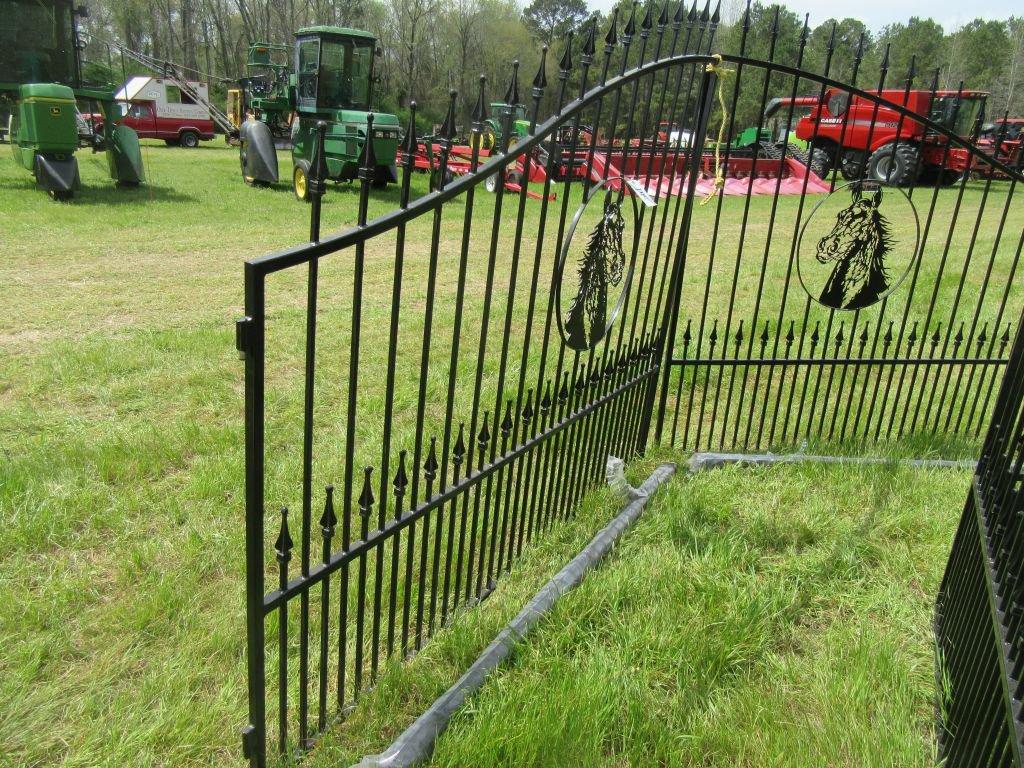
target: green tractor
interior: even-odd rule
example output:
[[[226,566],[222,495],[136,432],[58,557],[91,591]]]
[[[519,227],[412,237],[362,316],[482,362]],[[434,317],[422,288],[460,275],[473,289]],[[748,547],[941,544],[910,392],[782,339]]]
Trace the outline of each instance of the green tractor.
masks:
[[[490,102],[490,116],[485,120],[480,140],[482,149],[490,150],[501,145],[502,137],[502,113],[508,106],[503,102]],[[517,104],[513,107],[512,126],[512,136],[510,140],[510,146],[526,137],[529,133],[529,122],[525,105]]]
[[[374,114],[372,136],[366,136],[374,79],[374,61],[378,52],[373,35],[363,31],[331,26],[301,28],[296,35],[295,68],[289,79],[288,94],[289,104],[296,114],[291,124],[293,190],[299,199],[309,200],[309,175],[316,138],[316,126],[321,121],[326,122],[325,151],[328,178],[336,182],[356,179],[365,141],[371,140],[378,163],[373,178],[373,185],[380,188],[397,181],[395,161],[399,138],[399,123],[396,115]],[[277,159],[271,132],[266,123],[251,116],[242,125],[239,132],[242,173],[247,184],[271,184],[278,180]]]
[[[34,175],[37,185],[57,200],[69,200],[80,185],[77,161],[74,154],[80,143],[75,104],[80,99],[96,103],[103,115],[103,133],[93,137],[93,151],[106,151],[110,176],[120,186],[137,186],[144,178],[138,136],[132,129],[120,124],[121,112],[115,100],[113,84],[91,85],[83,83],[80,41],[77,30],[77,18],[87,15],[84,7],[74,8],[71,0],[0,0],[0,102],[4,102],[0,110],[10,112],[8,132],[16,162]]]

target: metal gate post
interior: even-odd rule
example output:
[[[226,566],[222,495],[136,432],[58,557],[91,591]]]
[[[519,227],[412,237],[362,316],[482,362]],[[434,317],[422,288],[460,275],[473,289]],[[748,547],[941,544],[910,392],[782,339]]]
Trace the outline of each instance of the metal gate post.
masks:
[[[247,655],[249,723],[242,732],[243,753],[253,768],[263,768],[266,764],[264,598],[263,540],[264,536],[264,451],[265,275],[252,264],[245,264],[245,300],[246,316],[236,322],[236,346],[245,364],[245,439],[246,461],[245,514]]]
[[[679,306],[690,227],[698,178],[701,170],[702,150],[706,137],[718,77],[714,71],[705,69],[701,82],[698,99],[700,107],[696,129],[689,148],[687,188],[679,237],[674,258],[668,296],[662,318],[662,328],[656,343],[655,358],[662,360],[661,382],[655,438],[656,443],[661,443],[671,369],[671,362],[678,322]],[[641,451],[646,449],[651,415],[653,411],[656,377],[652,377],[647,396],[639,444]]]

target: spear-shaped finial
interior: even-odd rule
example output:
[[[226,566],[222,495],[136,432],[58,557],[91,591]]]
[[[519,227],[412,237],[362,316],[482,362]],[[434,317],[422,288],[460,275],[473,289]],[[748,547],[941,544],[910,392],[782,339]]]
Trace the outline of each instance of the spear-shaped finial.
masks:
[[[282,565],[286,563],[290,560],[293,543],[289,530],[287,518],[288,514],[288,507],[282,507],[280,511],[281,519],[279,534],[274,545],[278,560]]]
[[[677,26],[682,24],[686,17],[686,9],[685,0],[679,0],[673,18],[673,24]]]
[[[525,403],[521,415],[524,425],[529,425],[533,417],[534,413],[532,404],[534,391],[532,387],[528,391]]]
[[[512,64],[512,76],[505,94],[504,104],[515,106],[520,103],[518,76],[519,64],[519,60],[514,60]]]
[[[706,24],[710,17],[710,0],[706,0],[706,2],[700,16],[700,21],[702,25]],[[776,12],[776,19],[778,15],[778,11]]]
[[[438,464],[436,452],[436,437],[431,437],[430,448],[423,468],[424,476],[428,483],[435,479],[438,468]]]
[[[506,409],[500,427],[503,439],[506,439],[509,435],[515,423],[512,414],[512,400],[508,399],[506,402]]]
[[[721,17],[720,10],[721,1],[716,2],[716,5],[711,17],[711,21],[712,25],[717,26],[720,22]]]
[[[887,43],[885,46],[884,53],[881,62],[880,67],[880,71],[884,74],[889,69],[890,63],[890,44]]]
[[[916,76],[916,55],[912,55],[910,61],[906,81],[906,88],[911,88]]]
[[[488,426],[490,411],[485,411],[481,426],[477,436],[478,447],[482,454],[490,440],[491,436]]]
[[[619,9],[617,7],[613,9],[611,21],[609,28],[604,38],[605,44],[605,50],[606,54],[610,54],[617,42],[617,28],[616,30]]]
[[[364,480],[361,493],[358,499],[358,503],[360,510],[360,514],[365,521],[369,517],[372,507],[375,502],[371,481],[372,467],[364,467]]]
[[[375,170],[377,163],[374,149],[373,132],[373,125],[375,117],[373,112],[368,112],[366,118],[367,123],[366,132],[366,136],[363,145],[363,152],[361,160],[362,171]]]
[[[559,63],[559,75],[562,79],[566,79],[573,66],[572,59],[572,51],[573,33],[569,32],[565,42],[563,53]]]
[[[402,147],[403,159],[406,164],[412,164],[417,150],[416,127],[416,119],[417,101],[410,101],[410,110],[406,133]]]
[[[441,137],[450,142],[454,138],[456,130],[456,108],[457,92],[454,88],[449,91],[449,103],[445,118],[442,124],[440,131]]]
[[[409,480],[406,469],[406,458],[407,452],[403,449],[399,454],[399,466],[393,481],[394,493],[396,498],[395,511],[395,520],[401,520],[403,508],[401,501],[405,494]]]
[[[334,489],[333,485],[327,485],[325,489],[326,495],[324,510],[319,522],[322,532],[325,538],[331,537],[337,524],[337,519],[334,508],[333,499]]]
[[[596,49],[596,40],[597,24],[596,19],[590,26],[583,46],[581,52],[583,65],[586,66],[592,62]]]
[[[667,1],[662,5],[657,24],[660,32],[667,26],[669,21],[668,10],[668,2]]]
[[[635,2],[630,5],[630,13],[625,26],[622,32],[623,45],[628,45],[632,40],[636,32],[635,18],[636,10],[636,4]]]
[[[482,74],[479,77],[479,82],[477,98],[473,111],[472,116],[474,123],[479,125],[483,123],[487,116],[487,104],[485,94],[486,76]]]
[[[452,450],[453,459],[456,464],[460,464],[466,453],[466,446],[464,437],[465,427],[464,423],[460,423],[457,438]]]
[[[544,45],[542,49],[539,67],[532,83],[534,98],[539,99],[543,94],[544,89],[547,87],[546,68],[546,62],[548,51],[548,46]]]
[[[654,7],[653,5],[647,5],[644,17],[641,23],[641,36],[648,34],[654,23],[653,13]]]

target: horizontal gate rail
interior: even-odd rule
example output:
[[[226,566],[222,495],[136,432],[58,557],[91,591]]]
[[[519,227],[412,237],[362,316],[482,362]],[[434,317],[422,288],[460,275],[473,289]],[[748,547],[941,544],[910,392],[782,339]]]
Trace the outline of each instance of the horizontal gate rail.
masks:
[[[748,359],[726,358],[707,358],[699,359],[673,358],[671,364],[677,365],[731,366],[790,365],[812,366],[821,365],[991,365],[997,366],[1006,364],[1007,360],[1003,358],[986,358],[982,357],[960,358],[884,358],[880,357],[866,358],[791,358],[781,357],[779,358],[758,358]]]

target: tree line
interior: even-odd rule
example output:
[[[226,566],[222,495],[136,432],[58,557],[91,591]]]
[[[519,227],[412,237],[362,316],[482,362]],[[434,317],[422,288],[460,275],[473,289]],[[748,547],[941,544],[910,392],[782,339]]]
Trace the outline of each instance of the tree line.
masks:
[[[244,75],[246,51],[251,42],[291,43],[296,29],[318,23],[367,29],[377,37],[384,54],[378,61],[377,109],[405,116],[413,99],[426,129],[443,120],[450,90],[457,90],[458,118],[467,125],[477,96],[479,75],[487,77],[486,98],[497,101],[504,95],[513,59],[520,59],[524,85],[529,83],[544,45],[549,47],[549,66],[553,71],[572,32],[574,47],[580,48],[588,25],[597,23],[603,35],[611,15],[589,10],[583,0],[534,0],[525,7],[515,0],[136,0],[93,0],[82,26],[87,44],[85,55],[94,73],[114,79],[145,72],[107,52],[111,42],[181,65],[211,83],[213,93],[222,99],[229,83]],[[829,19],[807,30],[803,67],[821,73],[827,44],[835,27],[834,48],[829,70],[833,78],[849,83],[858,60],[857,83],[865,88],[877,87],[880,62],[888,49],[888,86],[903,87],[913,59],[916,87],[929,88],[937,70],[940,88],[955,90],[962,81],[965,88],[990,91],[989,118],[1006,112],[1024,117],[1024,16],[1011,16],[1003,21],[976,19],[956,29],[945,29],[932,19],[915,17],[872,31],[855,18]],[[745,53],[756,58],[767,58],[774,25],[779,24],[774,60],[796,65],[805,20],[790,10],[753,2],[750,9]],[[726,0],[714,50],[738,52],[743,31],[743,0]],[[740,125],[756,122],[761,89],[750,84],[735,107]],[[631,4],[621,2],[620,25]],[[637,6],[638,19],[647,9]]]

